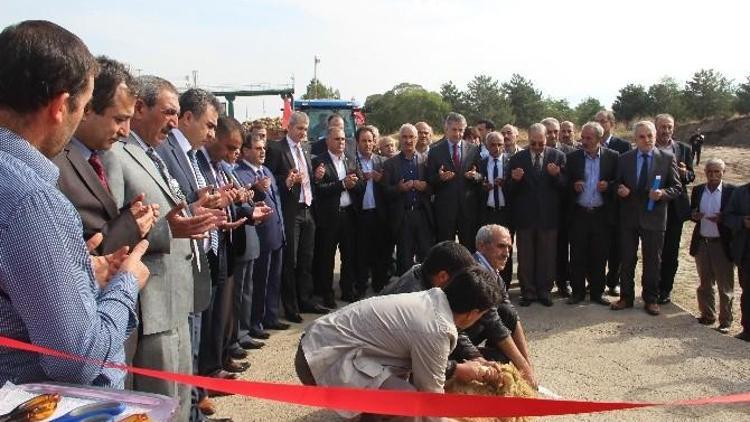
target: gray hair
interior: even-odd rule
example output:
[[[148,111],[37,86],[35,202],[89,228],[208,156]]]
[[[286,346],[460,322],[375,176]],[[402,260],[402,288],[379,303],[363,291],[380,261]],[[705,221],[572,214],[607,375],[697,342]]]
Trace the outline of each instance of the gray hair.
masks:
[[[570,126],[574,131],[575,127],[575,124],[572,122],[567,120],[560,123],[561,128],[563,126]]]
[[[547,130],[545,125],[541,123],[534,123],[529,127],[528,131],[529,137],[530,137],[532,133],[541,133],[542,135],[546,135]]]
[[[506,124],[501,128],[501,132],[506,130],[504,129],[508,128],[511,129],[512,132],[516,135],[518,135],[519,132],[517,127],[511,124]]]
[[[593,129],[597,137],[597,139],[601,139],[602,138],[604,134],[604,130],[602,126],[597,122],[593,121],[588,122],[582,126],[581,131],[585,130],[586,129]]]
[[[486,136],[485,140],[485,144],[488,144],[492,138],[495,138],[501,142],[501,143],[504,142],[504,138],[502,134],[500,132],[494,131],[490,131]]]
[[[559,129],[560,124],[558,120],[556,118],[552,117],[548,117],[543,119],[540,123],[542,124],[546,127],[548,127],[553,125],[558,127]]]
[[[505,227],[500,225],[494,224],[489,224],[481,227],[478,229],[475,239],[475,245],[477,248],[481,245],[491,244],[494,236],[504,234],[510,237],[510,231]]]
[[[399,135],[401,135],[404,131],[408,129],[413,130],[415,134],[417,133],[417,129],[416,129],[415,125],[414,125],[410,123],[404,123],[399,129]]]
[[[445,126],[447,126],[452,123],[460,123],[464,125],[464,126],[468,124],[466,119],[462,114],[454,112],[450,112],[446,117],[444,122]]]
[[[391,136],[387,135],[385,136],[381,136],[378,141],[378,145],[380,146],[387,142],[389,143],[391,142],[397,145],[398,143],[396,139]]]
[[[615,117],[613,112],[609,110],[601,110],[595,114],[595,119],[597,119],[597,116],[603,115],[606,119],[608,121],[614,124],[615,122]]]
[[[185,112],[190,111],[196,118],[201,116],[207,111],[209,104],[219,113],[222,109],[221,103],[212,93],[202,89],[196,88],[191,88],[180,95],[179,99],[180,109],[180,117],[182,117]]]
[[[704,166],[704,170],[713,165],[715,166],[719,166],[720,167],[722,171],[724,171],[726,167],[725,163],[722,159],[718,158],[710,158],[705,162]]]
[[[136,84],[138,88],[138,99],[142,101],[149,108],[153,107],[156,103],[161,92],[165,90],[177,94],[177,90],[173,84],[165,79],[151,75],[144,75],[136,78]]]
[[[298,123],[303,122],[309,123],[309,117],[304,112],[298,111],[296,111],[291,114],[289,119],[288,126],[294,126]]]
[[[655,126],[653,122],[646,120],[636,122],[633,128],[633,132],[634,136],[637,136],[637,133],[640,128],[645,127],[653,134],[655,135],[656,134],[656,130]]]
[[[658,114],[655,118],[655,122],[657,122],[660,120],[664,119],[669,120],[674,124],[675,121],[673,116],[667,113],[660,113],[662,114]]]
[[[373,139],[379,139],[380,137],[380,133],[377,127],[373,125],[365,125],[364,127],[370,131],[373,135]]]

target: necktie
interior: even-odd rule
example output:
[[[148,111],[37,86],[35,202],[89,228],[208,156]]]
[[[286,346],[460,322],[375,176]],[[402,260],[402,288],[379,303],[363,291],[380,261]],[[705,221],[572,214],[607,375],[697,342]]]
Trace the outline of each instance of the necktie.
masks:
[[[153,162],[169,188],[170,191],[175,198],[179,201],[185,201],[186,197],[180,188],[177,182],[170,174],[166,164],[153,148],[147,148],[146,153]],[[186,214],[189,214],[189,210],[186,206],[185,210]]]
[[[644,193],[648,191],[647,187],[648,173],[648,156],[645,152],[641,154],[642,159],[642,163],[638,179],[637,190],[639,192]]]
[[[534,163],[534,167],[537,173],[541,173],[542,169],[541,162],[541,156],[542,154],[537,153],[536,155],[535,153]]]
[[[453,161],[454,169],[455,171],[459,171],[461,167],[460,166],[460,161],[458,149],[459,145],[458,143],[452,145],[453,151],[452,159]]]
[[[196,151],[191,149],[188,153],[189,160],[194,173],[196,178],[196,182],[199,189],[203,189],[207,186],[206,181],[201,171],[197,161]],[[218,236],[218,231],[214,229],[209,231],[209,245],[211,250],[216,254],[218,250],[219,241]]]
[[[302,185],[302,190],[303,202],[308,206],[310,206],[312,201],[312,194],[309,177],[308,178],[309,173],[307,168],[306,161],[302,153],[301,147],[298,143],[295,149],[295,154],[299,163],[299,171],[303,174]]]
[[[99,181],[106,191],[110,191],[105,171],[103,165],[99,156],[96,151],[92,151],[91,155],[88,161],[93,168],[96,174]]]
[[[493,188],[494,206],[496,210],[500,210],[499,191],[499,187],[495,184],[495,180],[499,177],[498,160],[497,158],[494,159],[493,176],[492,182],[493,184]]]

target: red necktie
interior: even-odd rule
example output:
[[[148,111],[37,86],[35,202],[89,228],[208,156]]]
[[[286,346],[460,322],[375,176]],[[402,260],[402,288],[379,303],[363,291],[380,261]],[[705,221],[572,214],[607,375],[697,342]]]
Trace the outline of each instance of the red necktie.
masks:
[[[460,171],[461,167],[460,166],[460,162],[458,150],[459,144],[457,143],[453,145],[453,158],[452,156],[455,171]]]
[[[96,151],[93,151],[88,161],[93,168],[100,182],[106,191],[110,191],[105,171],[101,160],[99,156]]]

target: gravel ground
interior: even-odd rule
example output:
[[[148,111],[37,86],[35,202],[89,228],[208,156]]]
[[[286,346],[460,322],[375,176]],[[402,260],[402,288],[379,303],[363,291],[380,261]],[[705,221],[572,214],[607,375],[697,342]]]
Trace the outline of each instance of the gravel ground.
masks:
[[[697,309],[695,294],[697,279],[694,260],[686,253],[693,225],[687,222],[683,232],[680,264],[673,294],[673,304],[662,307],[662,316],[652,317],[643,312],[640,301],[633,309],[615,312],[596,304],[566,305],[561,298],[550,308],[534,305],[528,308],[518,308],[530,343],[533,364],[541,384],[566,399],[610,401],[639,401],[662,402],[750,391],[750,349],[748,344],[698,324],[695,320]],[[595,421],[650,420],[666,421],[692,419],[711,421],[729,421],[750,420],[750,405],[715,405],[699,407],[671,406],[596,414],[539,418],[543,420],[585,420]],[[293,366],[293,358],[303,325],[294,323],[292,329],[274,333],[263,349],[250,352],[251,369],[243,374],[242,379],[289,383],[298,383]],[[216,416],[230,416],[236,421],[335,421],[340,419],[330,411],[234,396],[215,399],[220,411]],[[750,150],[730,147],[706,147],[702,160],[715,156],[722,157],[728,164],[726,179],[735,183],[745,183],[750,172]],[[738,299],[741,291],[737,285],[735,289],[735,323],[732,328],[732,335],[740,331]],[[515,301],[519,295],[516,287],[510,292]],[[700,170],[696,184],[705,180]],[[315,315],[303,315],[306,322],[311,321]]]

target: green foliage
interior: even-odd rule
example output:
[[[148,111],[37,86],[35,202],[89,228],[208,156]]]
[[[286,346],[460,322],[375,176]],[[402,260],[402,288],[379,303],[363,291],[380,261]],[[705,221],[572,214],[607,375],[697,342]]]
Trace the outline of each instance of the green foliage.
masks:
[[[554,117],[561,121],[575,121],[575,113],[566,99],[556,99],[548,97],[543,100],[544,110],[543,115],[546,117]]]
[[[740,85],[739,86],[736,92],[735,109],[738,113],[743,114],[750,113],[750,75],[748,75],[746,82]]]
[[[592,97],[588,97],[580,102],[575,108],[574,112],[576,119],[575,121],[579,126],[584,124],[589,121],[593,120],[594,116],[600,111],[605,109],[598,99]]]
[[[335,89],[331,86],[326,86],[321,83],[318,79],[313,78],[307,86],[305,94],[302,97],[302,99],[340,99],[340,93],[338,89]]]
[[[401,83],[384,94],[376,94],[367,97],[365,105],[366,106],[368,122],[378,127],[383,134],[395,132],[405,122],[415,123],[422,120],[427,121],[433,128],[440,128],[445,115],[451,110],[451,106],[444,100],[440,94],[426,90],[418,84]]]
[[[734,92],[731,81],[724,76],[719,72],[712,69],[702,69],[695,73],[692,79],[686,83],[685,90],[685,101],[688,110],[692,116],[700,119],[713,116],[727,116],[732,113],[734,97]]]
[[[513,74],[510,80],[502,85],[504,92],[508,99],[512,111],[515,118],[515,125],[525,128],[534,123],[538,122],[545,117],[546,105],[542,98],[542,92],[536,89],[531,81],[524,78],[518,74]]]
[[[456,87],[452,81],[448,81],[441,86],[440,90],[440,94],[445,102],[449,105],[452,111],[466,115],[469,110],[468,101],[465,94]]]
[[[500,88],[499,82],[486,75],[477,75],[467,86],[467,90],[465,96],[468,107],[465,116],[471,125],[478,120],[483,118],[492,120],[497,124],[500,122],[509,122],[512,118],[512,114],[510,106],[506,98]]]
[[[649,115],[656,115],[662,113],[670,113],[677,121],[687,118],[688,114],[685,104],[684,95],[678,83],[672,77],[665,77],[659,83],[651,85],[648,90],[650,100]]]
[[[629,84],[619,90],[619,94],[612,106],[612,110],[618,120],[629,122],[635,118],[648,115],[650,110],[650,98],[645,88],[639,84]]]

